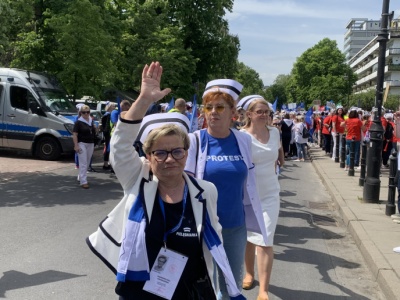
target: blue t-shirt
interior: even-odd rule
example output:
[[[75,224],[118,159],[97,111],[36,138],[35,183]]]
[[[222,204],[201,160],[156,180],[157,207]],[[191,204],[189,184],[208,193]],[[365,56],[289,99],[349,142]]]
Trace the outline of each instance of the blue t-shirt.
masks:
[[[247,168],[242,156],[234,134],[231,132],[227,138],[214,138],[206,132],[206,137],[208,141],[208,149],[206,165],[205,166],[204,179],[213,183],[216,187],[218,191],[217,212],[220,224],[225,228],[231,228],[241,226],[245,223],[245,219],[243,203],[244,183],[248,173]]]

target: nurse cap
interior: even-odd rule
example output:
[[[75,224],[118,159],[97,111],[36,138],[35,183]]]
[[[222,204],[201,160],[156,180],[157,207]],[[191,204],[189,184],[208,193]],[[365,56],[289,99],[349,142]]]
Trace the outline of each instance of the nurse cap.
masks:
[[[250,95],[243,98],[238,102],[237,106],[238,110],[240,108],[244,108],[242,109],[247,110],[251,102],[255,100],[256,99],[265,99],[262,96],[258,95]]]
[[[209,82],[207,84],[204,92],[202,98],[204,98],[204,96],[210,92],[220,91],[228,94],[232,96],[235,102],[239,97],[243,87],[243,85],[236,81],[231,79],[217,79]]]
[[[143,144],[147,137],[150,132],[154,129],[166,124],[175,124],[179,126],[183,131],[187,133],[189,132],[190,124],[188,117],[180,113],[176,112],[170,113],[158,113],[145,116],[142,121],[137,137],[137,141],[139,141]]]

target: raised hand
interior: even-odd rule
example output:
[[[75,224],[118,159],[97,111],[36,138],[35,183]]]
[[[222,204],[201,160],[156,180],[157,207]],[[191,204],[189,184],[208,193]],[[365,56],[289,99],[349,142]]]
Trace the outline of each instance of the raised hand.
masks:
[[[163,69],[159,62],[152,62],[149,67],[146,63],[142,73],[142,78],[140,94],[129,110],[129,111],[121,113],[121,117],[127,120],[139,120],[143,118],[147,110],[151,104],[161,99],[170,93],[172,89],[168,88],[161,90],[160,87],[160,83],[162,75]]]
[[[149,66],[146,64],[143,70],[142,75],[142,81],[141,86],[140,97],[142,97],[151,103],[158,101],[164,97],[171,92],[171,89],[167,88],[163,90],[160,90],[160,83],[163,71],[163,69],[159,62],[152,62]]]

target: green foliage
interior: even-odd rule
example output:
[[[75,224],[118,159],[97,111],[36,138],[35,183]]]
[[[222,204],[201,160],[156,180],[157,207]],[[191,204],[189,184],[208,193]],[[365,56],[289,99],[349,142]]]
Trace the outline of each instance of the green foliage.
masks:
[[[288,88],[290,85],[291,76],[289,75],[285,75],[281,74],[276,77],[276,78],[274,82],[271,86],[267,88],[266,93],[266,99],[269,99],[270,102],[274,101],[278,96],[277,108],[281,108],[283,104],[288,103],[289,103],[289,99],[293,96],[290,95],[290,91]]]
[[[293,81],[292,85],[295,89],[295,93],[300,101],[305,101],[308,106],[313,100],[318,99],[323,102],[331,100],[337,103],[351,93],[351,86],[356,82],[357,78],[350,68],[345,62],[345,57],[337,47],[336,41],[325,38],[314,46],[306,50],[296,61],[292,70]]]
[[[241,83],[243,87],[241,94],[242,97],[250,95],[258,95],[265,96],[265,93],[263,83],[261,79],[259,78],[259,74],[253,69],[247,66],[243,63],[238,63],[238,69],[235,75],[234,74],[234,79]]]
[[[173,0],[29,0],[1,0],[0,5],[0,65],[47,72],[58,76],[70,95],[75,99],[87,95],[100,99],[105,97],[104,90],[138,90],[140,86],[141,72],[144,64],[157,60],[164,66],[163,86],[172,87],[174,97],[190,98],[195,92],[201,93],[207,81],[217,78],[233,78],[238,68],[237,59],[240,47],[239,37],[229,34],[228,22],[224,19],[226,11],[232,11],[233,0],[197,0],[193,1]],[[253,76],[259,80],[258,75],[254,72]]]

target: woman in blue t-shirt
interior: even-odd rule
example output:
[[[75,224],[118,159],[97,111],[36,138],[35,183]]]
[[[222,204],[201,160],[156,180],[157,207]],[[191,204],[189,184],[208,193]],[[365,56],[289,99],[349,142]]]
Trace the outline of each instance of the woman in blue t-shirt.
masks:
[[[198,131],[191,135],[191,141],[185,170],[198,178],[202,178],[213,183],[218,189],[217,212],[222,229],[223,243],[238,288],[242,287],[244,257],[246,244],[247,229],[262,233],[266,237],[261,208],[255,184],[254,166],[251,159],[251,136],[230,128],[232,118],[236,112],[236,102],[242,87],[237,81],[224,79],[213,81],[207,84],[206,90],[203,96],[203,107],[208,128]],[[222,273],[219,269],[218,278],[221,288],[219,299],[229,299]]]

